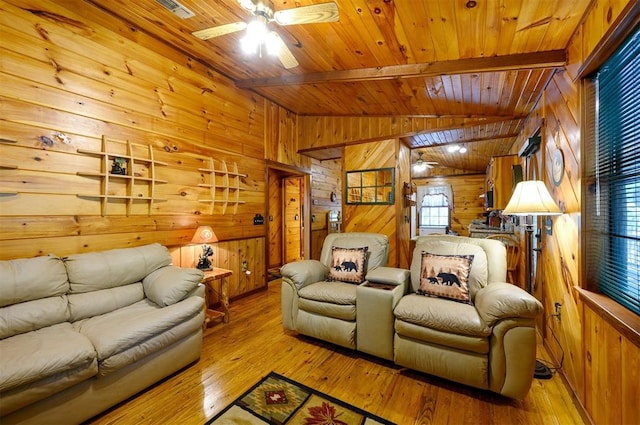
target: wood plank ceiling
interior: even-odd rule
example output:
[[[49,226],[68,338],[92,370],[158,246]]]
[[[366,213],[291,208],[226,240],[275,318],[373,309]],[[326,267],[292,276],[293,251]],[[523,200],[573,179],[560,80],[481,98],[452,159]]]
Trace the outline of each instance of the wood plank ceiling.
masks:
[[[178,0],[182,5],[194,13],[194,17],[183,19],[170,12],[156,0],[86,0],[194,57],[235,81],[237,86],[251,90],[300,115],[323,116],[428,116],[478,118],[478,124],[454,129],[426,129],[402,140],[413,149],[414,160],[420,150],[425,160],[438,162],[443,166],[473,172],[484,172],[491,156],[508,153],[527,115],[535,105],[550,78],[565,62],[565,48],[593,0],[335,0],[339,11],[339,22],[281,26],[273,22],[268,26],[279,34],[300,65],[286,70],[275,56],[247,56],[240,48],[241,31],[201,41],[192,35],[194,31],[235,22],[248,22],[252,15],[235,0]],[[321,3],[326,0],[272,0],[274,11]],[[467,147],[467,153],[451,155],[445,148],[454,143]]]

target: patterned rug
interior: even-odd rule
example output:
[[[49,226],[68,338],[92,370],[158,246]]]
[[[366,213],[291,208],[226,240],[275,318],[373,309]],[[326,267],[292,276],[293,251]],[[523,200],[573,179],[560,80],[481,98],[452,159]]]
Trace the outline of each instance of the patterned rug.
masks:
[[[259,382],[216,416],[207,422],[206,425],[257,424],[336,425],[394,425],[393,423],[348,404],[275,373],[271,372]]]

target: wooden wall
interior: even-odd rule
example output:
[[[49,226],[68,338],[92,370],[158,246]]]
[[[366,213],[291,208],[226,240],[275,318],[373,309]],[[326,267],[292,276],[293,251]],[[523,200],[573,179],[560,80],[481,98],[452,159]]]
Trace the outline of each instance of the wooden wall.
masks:
[[[379,233],[387,235],[390,243],[388,265],[393,266],[398,266],[398,228],[397,221],[398,211],[397,206],[402,200],[401,192],[398,185],[402,178],[397,168],[395,172],[395,205],[358,205],[344,204],[343,209],[343,231],[348,232],[366,232]],[[399,162],[398,158],[400,146],[398,139],[391,139],[378,142],[371,142],[348,146],[344,150],[344,171],[366,170],[391,167],[396,168]]]
[[[265,215],[265,158],[296,166],[308,166],[310,159],[297,155],[296,116],[252,93],[235,88],[235,84],[192,59],[82,1],[72,0],[61,3],[47,0],[0,0],[0,114],[2,118],[0,152],[0,192],[11,195],[0,197],[0,259],[28,257],[50,253],[62,255],[159,242],[170,247],[176,263],[192,268],[200,250],[187,245],[197,225],[210,224],[221,241],[214,246],[214,264],[234,270],[230,288],[231,297],[265,286],[265,225],[253,225],[254,214]],[[98,156],[84,151],[100,151],[102,136],[150,147],[156,160],[167,164],[155,166],[156,178],[167,182],[155,185],[154,203],[134,199],[128,215],[124,201],[111,201],[105,215],[98,196],[104,193],[100,177],[89,177],[77,173],[106,172]],[[211,158],[215,169],[238,167],[240,190],[231,190],[230,198],[241,201],[224,207],[224,191],[214,191],[214,203],[201,201],[212,198],[210,173],[199,170],[209,168]],[[247,261],[251,276],[240,274],[241,261]],[[216,184],[224,184],[222,175],[217,175]]]
[[[299,145],[300,149],[305,150],[328,148],[360,143],[364,141],[377,141],[385,139],[400,138],[409,136],[430,130],[452,128],[458,128],[470,123],[485,122],[484,118],[434,117],[412,117],[408,116],[398,117],[381,116],[377,117],[357,116],[300,116],[298,130]]]
[[[586,20],[576,33],[568,48],[568,66],[554,75],[536,109],[530,116],[512,152],[516,153],[524,140],[540,127],[543,139],[542,148],[529,163],[529,168],[539,170],[537,178],[542,179],[565,214],[553,218],[552,234],[547,236],[543,230],[543,251],[538,263],[535,295],[543,302],[546,317],[540,324],[545,344],[558,362],[564,350],[563,374],[576,397],[595,424],[623,424],[640,423],[638,364],[640,349],[635,342],[619,331],[597,311],[581,301],[574,287],[582,285],[579,271],[580,257],[580,192],[580,156],[581,108],[580,81],[577,77],[578,70],[597,45],[613,29],[623,10],[631,7],[634,1],[610,1],[595,2]],[[557,148],[563,152],[565,166],[564,175],[559,186],[554,186],[551,176],[551,156]],[[553,313],[555,301],[561,303],[561,320],[548,317]],[[560,343],[554,341],[554,333]]]
[[[482,215],[485,211],[484,204],[484,199],[479,197],[485,192],[485,175],[471,174],[467,175],[446,175],[438,177],[420,178],[413,178],[412,182],[417,186],[432,185],[450,185],[452,189],[454,208],[451,212],[451,229],[463,236],[469,236],[468,227],[472,220],[477,219],[481,219]]]
[[[343,182],[342,159],[320,161],[313,158],[311,166],[312,171],[311,194],[312,203],[311,207],[312,221],[311,250],[311,254],[310,258],[319,260],[324,240],[328,232],[327,222],[329,211],[338,211],[342,214],[343,190]],[[336,194],[336,202],[331,201],[330,196],[332,192]]]

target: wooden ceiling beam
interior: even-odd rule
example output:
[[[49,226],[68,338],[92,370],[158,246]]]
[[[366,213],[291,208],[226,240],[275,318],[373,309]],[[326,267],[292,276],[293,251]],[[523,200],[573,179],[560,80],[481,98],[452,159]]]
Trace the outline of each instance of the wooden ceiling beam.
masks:
[[[425,134],[436,133],[444,131],[456,130],[476,127],[484,125],[488,125],[496,123],[522,120],[527,118],[527,116],[521,115],[513,115],[511,116],[476,117],[477,121],[473,120],[469,120],[461,124],[452,123],[451,125],[440,125],[436,128],[429,129],[418,131],[414,131],[406,136],[417,136]]]
[[[428,63],[410,64],[327,72],[292,75],[287,75],[279,77],[247,79],[235,81],[238,88],[254,89],[252,88],[327,83],[337,83],[424,77],[488,72],[511,71],[525,69],[539,69],[563,67],[566,63],[566,50],[553,50],[549,51],[497,56],[432,62]]]
[[[520,133],[514,133],[510,134],[503,134],[478,138],[465,139],[447,142],[428,145],[423,145],[410,148],[413,150],[417,150],[431,148],[435,148],[452,145],[460,144],[475,143],[487,141],[497,141],[503,139],[508,139],[517,137]]]

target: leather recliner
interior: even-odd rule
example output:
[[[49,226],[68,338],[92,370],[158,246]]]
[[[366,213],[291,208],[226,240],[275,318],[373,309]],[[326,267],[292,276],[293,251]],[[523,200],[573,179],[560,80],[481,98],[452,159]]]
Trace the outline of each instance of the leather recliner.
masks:
[[[356,293],[359,285],[337,281],[327,281],[332,259],[332,247],[353,248],[367,247],[366,274],[372,270],[386,265],[388,258],[388,239],[386,235],[370,233],[333,233],[328,235],[324,242],[320,260],[303,260],[284,265],[281,270],[283,280],[281,297],[283,325],[286,330],[294,331],[352,349],[356,349]]]
[[[517,286],[506,283],[506,250],[501,241],[445,235],[430,235],[417,238],[411,265],[411,282],[408,294],[402,298],[395,308],[394,362],[399,365],[475,387],[492,391],[516,399],[522,399],[527,393],[532,383],[536,357],[536,337],[535,320],[542,312],[542,305],[531,295]],[[422,251],[442,255],[473,255],[469,284],[472,305],[445,299],[416,294],[420,286]]]

